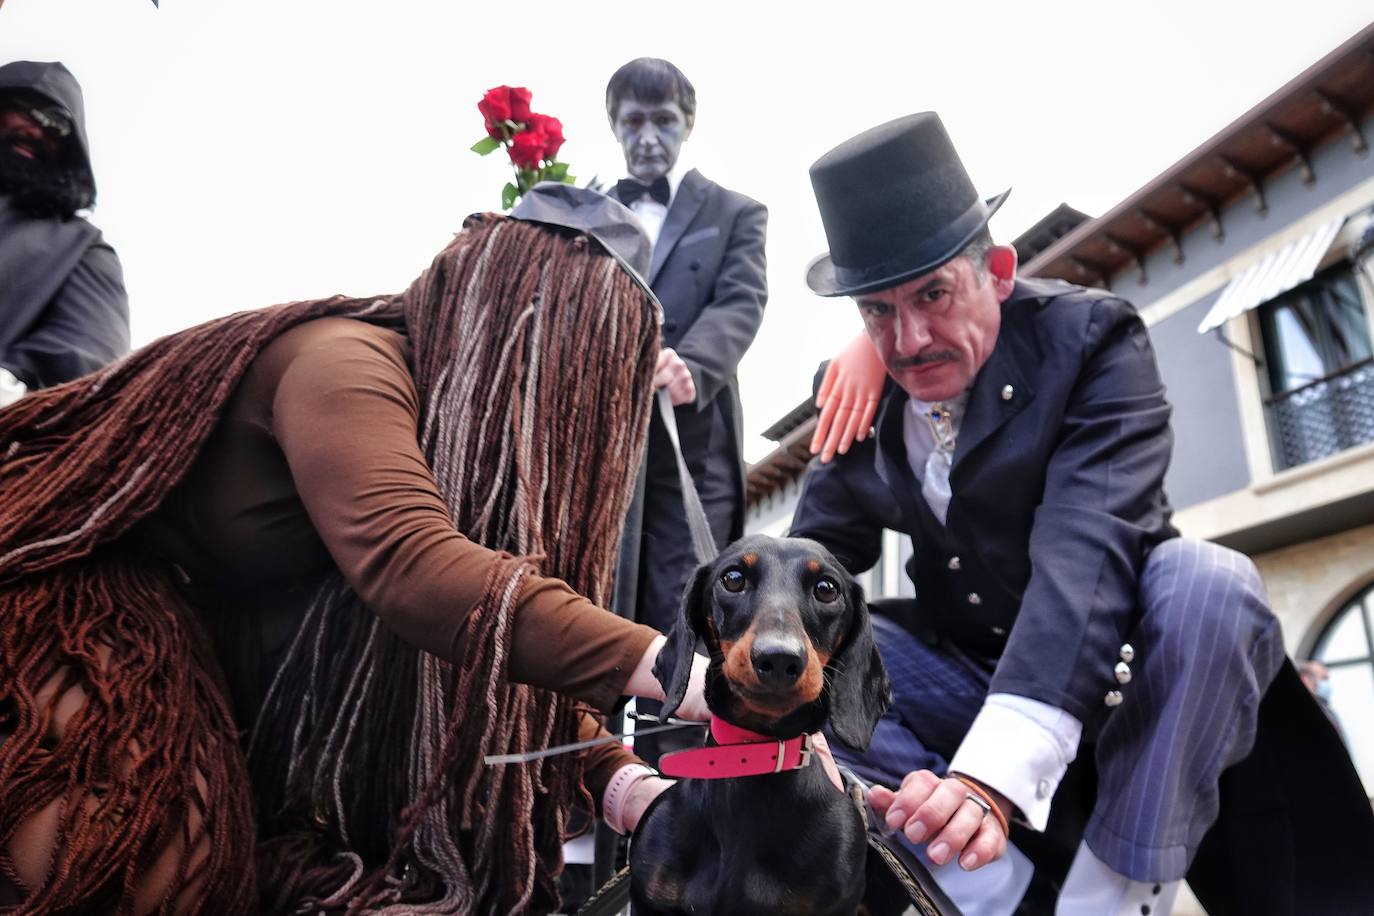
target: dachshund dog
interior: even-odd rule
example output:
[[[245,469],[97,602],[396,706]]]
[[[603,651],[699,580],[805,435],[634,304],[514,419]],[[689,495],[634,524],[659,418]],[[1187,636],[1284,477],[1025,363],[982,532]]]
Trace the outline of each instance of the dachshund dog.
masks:
[[[635,914],[855,914],[865,890],[866,827],[852,799],[834,786],[819,763],[809,766],[809,735],[828,725],[834,737],[857,749],[866,749],[878,721],[891,703],[891,689],[874,641],[864,592],[830,553],[812,540],[752,536],[732,544],[717,560],[697,570],[685,593],[680,617],[653,671],[666,690],[665,720],[685,697],[694,649],[700,639],[709,655],[705,697],[713,717],[711,750],[678,752],[697,755],[698,768],[716,766],[701,755],[718,754],[725,768],[742,761],[745,751],[778,761],[779,772],[723,778],[684,778],[656,799],[639,822],[630,851],[631,893]],[[803,751],[784,751],[782,742],[800,738]],[[753,744],[716,740],[752,734]],[[670,754],[659,764],[670,773]]]

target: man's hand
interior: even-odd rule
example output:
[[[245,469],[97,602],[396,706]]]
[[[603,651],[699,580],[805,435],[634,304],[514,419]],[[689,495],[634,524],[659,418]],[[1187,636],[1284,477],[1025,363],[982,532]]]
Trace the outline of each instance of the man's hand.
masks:
[[[659,355],[653,380],[655,389],[667,387],[672,405],[679,406],[695,402],[697,395],[695,384],[687,364],[670,348],[662,348]]]
[[[889,828],[902,831],[910,842],[928,841],[927,856],[938,866],[957,859],[965,870],[972,870],[1000,858],[1005,852],[1007,839],[996,819],[967,798],[971,789],[959,780],[952,778],[941,779],[928,770],[909,772],[897,793],[876,784],[869,790],[869,801],[876,812],[884,817]],[[987,792],[997,801],[1004,814],[1011,815],[1012,804],[993,789]]]

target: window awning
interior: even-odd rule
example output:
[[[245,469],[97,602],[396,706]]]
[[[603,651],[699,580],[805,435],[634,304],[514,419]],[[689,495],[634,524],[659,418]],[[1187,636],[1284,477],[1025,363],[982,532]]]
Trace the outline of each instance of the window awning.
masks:
[[[1342,216],[1319,226],[1305,235],[1272,252],[1234,277],[1223,291],[1198,327],[1198,333],[1205,333],[1311,279],[1320,263],[1327,253],[1346,219]]]

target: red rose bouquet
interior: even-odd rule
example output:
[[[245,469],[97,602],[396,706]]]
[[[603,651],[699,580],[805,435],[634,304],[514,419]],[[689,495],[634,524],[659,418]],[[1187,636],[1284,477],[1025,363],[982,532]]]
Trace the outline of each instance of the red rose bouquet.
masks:
[[[487,135],[471,146],[473,151],[484,157],[501,148],[506,150],[515,172],[515,181],[507,183],[502,191],[502,208],[509,210],[524,193],[540,181],[555,181],[571,184],[576,180],[568,172],[568,164],[557,161],[557,154],[565,140],[559,118],[533,112],[530,107],[531,93],[524,87],[499,86],[486,92],[477,107],[483,117]]]

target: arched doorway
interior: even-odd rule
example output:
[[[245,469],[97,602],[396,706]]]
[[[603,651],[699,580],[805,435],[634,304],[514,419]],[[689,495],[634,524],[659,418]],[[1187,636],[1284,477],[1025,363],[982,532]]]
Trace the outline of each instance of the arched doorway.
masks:
[[[1329,667],[1331,688],[1330,703],[1344,731],[1349,748],[1368,793],[1374,797],[1374,582],[1350,598],[1328,622],[1315,643],[1310,657]]]

